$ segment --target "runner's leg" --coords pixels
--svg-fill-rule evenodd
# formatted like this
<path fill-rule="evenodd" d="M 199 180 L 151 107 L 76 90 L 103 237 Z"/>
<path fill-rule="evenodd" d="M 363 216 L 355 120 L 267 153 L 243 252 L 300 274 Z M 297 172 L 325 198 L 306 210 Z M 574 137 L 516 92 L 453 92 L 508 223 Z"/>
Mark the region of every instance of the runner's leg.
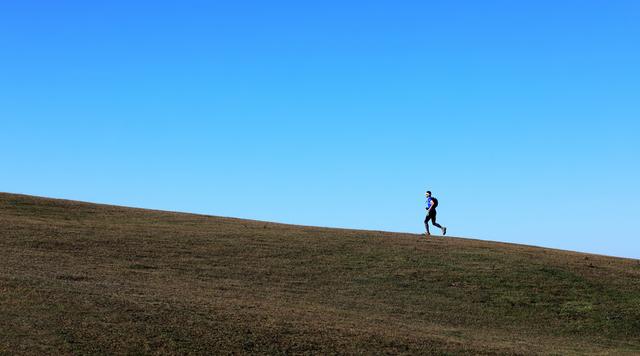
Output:
<path fill-rule="evenodd" d="M 426 216 L 424 221 L 426 230 L 427 235 L 428 234 L 430 234 L 429 227 L 428 223 L 430 218 L 429 214 L 426 215 L 428 216 Z"/>
<path fill-rule="evenodd" d="M 435 211 L 433 212 L 432 213 L 431 220 L 433 225 L 441 229 L 442 229 L 442 226 L 436 222 L 436 215 L 437 215 Z"/>

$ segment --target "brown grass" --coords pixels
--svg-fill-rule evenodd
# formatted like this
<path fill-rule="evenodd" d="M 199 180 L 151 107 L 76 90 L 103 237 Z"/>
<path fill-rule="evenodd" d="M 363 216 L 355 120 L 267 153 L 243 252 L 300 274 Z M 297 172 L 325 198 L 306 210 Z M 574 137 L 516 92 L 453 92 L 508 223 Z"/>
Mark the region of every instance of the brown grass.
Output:
<path fill-rule="evenodd" d="M 418 235 L 294 226 L 254 221 L 99 205 L 2 193 L 0 199 L 0 354 L 95 354 L 99 353 L 170 354 L 252 353 L 377 354 L 640 354 L 640 265 L 638 261 L 518 245 L 454 238 L 421 239 Z"/>

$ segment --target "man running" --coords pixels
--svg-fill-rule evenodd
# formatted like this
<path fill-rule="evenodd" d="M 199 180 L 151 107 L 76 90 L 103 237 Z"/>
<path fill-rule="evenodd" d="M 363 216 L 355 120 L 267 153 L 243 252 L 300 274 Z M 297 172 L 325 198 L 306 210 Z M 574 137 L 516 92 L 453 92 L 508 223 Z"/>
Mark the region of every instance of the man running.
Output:
<path fill-rule="evenodd" d="M 442 236 L 446 235 L 446 231 L 447 229 L 436 222 L 436 214 L 437 216 L 436 208 L 438 204 L 438 200 L 431 195 L 431 191 L 427 191 L 425 195 L 427 199 L 427 208 L 426 206 L 427 214 L 424 221 L 426 230 L 425 236 L 429 236 L 430 234 L 428 221 L 431 220 L 432 224 L 442 230 Z"/>

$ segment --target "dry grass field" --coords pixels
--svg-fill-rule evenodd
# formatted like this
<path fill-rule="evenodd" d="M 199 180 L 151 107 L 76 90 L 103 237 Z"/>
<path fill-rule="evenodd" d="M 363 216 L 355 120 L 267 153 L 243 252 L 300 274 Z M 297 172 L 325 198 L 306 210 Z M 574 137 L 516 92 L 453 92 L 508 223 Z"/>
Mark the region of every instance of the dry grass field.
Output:
<path fill-rule="evenodd" d="M 296 226 L 226 218 L 110 206 L 1 193 L 0 198 L 0 354 L 226 354 L 231 353 L 302 354 L 640 354 L 640 261 L 517 245 L 448 237 L 425 239 L 418 235 Z"/>

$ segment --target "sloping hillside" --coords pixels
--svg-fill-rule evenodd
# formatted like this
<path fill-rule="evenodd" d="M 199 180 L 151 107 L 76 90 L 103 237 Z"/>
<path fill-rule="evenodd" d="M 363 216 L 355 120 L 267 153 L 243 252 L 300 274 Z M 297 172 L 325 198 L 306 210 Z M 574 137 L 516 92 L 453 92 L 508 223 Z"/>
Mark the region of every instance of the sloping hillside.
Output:
<path fill-rule="evenodd" d="M 235 219 L 136 209 L 0 193 L 0 353 L 200 353 L 336 353 L 546 354 L 596 353 L 627 354 L 640 353 L 640 265 L 638 261 L 516 245 L 455 238 L 420 239 L 418 235 L 294 226 Z"/>

